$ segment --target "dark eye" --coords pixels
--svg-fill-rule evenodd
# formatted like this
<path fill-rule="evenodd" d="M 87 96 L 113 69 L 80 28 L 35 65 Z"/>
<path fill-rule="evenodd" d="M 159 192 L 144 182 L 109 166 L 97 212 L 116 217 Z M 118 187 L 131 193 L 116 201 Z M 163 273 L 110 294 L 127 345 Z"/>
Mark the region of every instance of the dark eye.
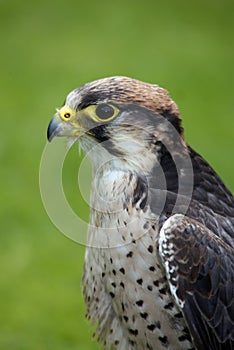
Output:
<path fill-rule="evenodd" d="M 103 120 L 109 119 L 110 118 L 114 115 L 115 111 L 113 107 L 107 104 L 102 104 L 98 105 L 96 109 L 96 113 L 97 117 Z"/>
<path fill-rule="evenodd" d="M 69 112 L 65 112 L 67 113 L 64 113 L 64 118 L 69 119 L 71 115 Z"/>

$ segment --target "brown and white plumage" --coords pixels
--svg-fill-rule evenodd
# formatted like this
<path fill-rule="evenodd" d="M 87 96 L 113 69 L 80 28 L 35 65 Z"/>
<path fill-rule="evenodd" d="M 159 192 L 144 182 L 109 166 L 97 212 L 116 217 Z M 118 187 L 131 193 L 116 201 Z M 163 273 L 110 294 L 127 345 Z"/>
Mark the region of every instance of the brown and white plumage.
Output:
<path fill-rule="evenodd" d="M 157 86 L 124 77 L 113 77 L 99 80 L 80 87 L 69 94 L 64 107 L 56 113 L 48 128 L 48 140 L 56 135 L 78 138 L 80 144 L 90 157 L 94 172 L 91 195 L 90 221 L 83 279 L 83 288 L 87 309 L 87 315 L 97 327 L 96 334 L 106 348 L 115 349 L 234 349 L 234 198 L 207 162 L 185 143 L 178 109 L 165 90 Z"/>

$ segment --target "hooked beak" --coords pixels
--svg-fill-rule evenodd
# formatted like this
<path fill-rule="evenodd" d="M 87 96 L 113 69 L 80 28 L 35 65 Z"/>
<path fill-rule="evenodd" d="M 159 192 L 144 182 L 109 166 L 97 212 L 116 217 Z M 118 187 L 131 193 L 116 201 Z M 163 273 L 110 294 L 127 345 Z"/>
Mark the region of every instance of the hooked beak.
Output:
<path fill-rule="evenodd" d="M 70 125 L 71 124 L 62 120 L 61 119 L 58 114 L 55 114 L 55 115 L 50 122 L 47 131 L 47 138 L 50 143 L 54 137 L 57 136 L 75 136 L 75 134 L 76 130 Z"/>
<path fill-rule="evenodd" d="M 47 138 L 50 143 L 55 135 L 56 137 L 57 131 L 58 133 L 58 129 L 59 123 L 55 120 L 55 116 L 50 122 L 48 126 L 47 133 Z"/>

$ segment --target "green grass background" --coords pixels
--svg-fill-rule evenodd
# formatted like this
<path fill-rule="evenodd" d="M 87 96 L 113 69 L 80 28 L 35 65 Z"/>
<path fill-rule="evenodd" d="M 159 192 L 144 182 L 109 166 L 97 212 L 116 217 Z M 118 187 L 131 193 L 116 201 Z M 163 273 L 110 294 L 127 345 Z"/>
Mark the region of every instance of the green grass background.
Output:
<path fill-rule="evenodd" d="M 0 0 L 0 34 L 1 40 L 0 67 L 1 71 L 0 80 L 0 157 L 1 161 L 0 182 L 1 189 L 0 196 L 0 349 L 12 350 L 73 349 L 101 349 L 91 338 L 90 326 L 84 317 L 85 309 L 81 293 L 81 280 L 84 248 L 64 236 L 53 226 L 42 205 L 38 182 L 40 158 L 46 142 L 46 129 L 56 107 L 61 106 L 68 92 L 81 84 L 101 77 L 113 75 L 126 75 L 150 82 L 155 82 L 168 89 L 180 108 L 183 118 L 187 139 L 192 146 L 208 159 L 230 188 L 234 191 L 233 162 L 234 99 L 234 2 L 226 0 L 156 1 L 112 1 L 46 0 L 35 1 L 23 0 Z M 75 179 L 73 162 L 79 162 L 76 150 L 70 152 L 65 171 L 67 176 L 66 189 L 74 206 L 79 205 L 79 196 L 73 196 Z M 87 216 L 87 206 L 84 210 Z"/>

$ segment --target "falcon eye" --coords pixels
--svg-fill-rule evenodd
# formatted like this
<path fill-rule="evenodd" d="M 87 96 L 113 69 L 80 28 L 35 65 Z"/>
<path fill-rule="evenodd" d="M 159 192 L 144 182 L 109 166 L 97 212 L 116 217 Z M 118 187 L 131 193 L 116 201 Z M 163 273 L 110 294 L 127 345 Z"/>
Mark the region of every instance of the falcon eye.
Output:
<path fill-rule="evenodd" d="M 69 113 L 65 113 L 64 116 L 64 118 L 68 119 L 69 117 L 70 119 L 71 114 Z"/>
<path fill-rule="evenodd" d="M 119 110 L 116 106 L 108 104 L 102 103 L 101 104 L 93 105 L 89 105 L 89 106 L 85 108 L 85 112 L 93 121 L 101 123 L 103 122 L 107 122 L 112 120 L 118 115 L 119 111 Z"/>
<path fill-rule="evenodd" d="M 109 120 L 115 113 L 115 109 L 111 106 L 107 104 L 98 104 L 96 108 L 96 113 L 97 117 L 101 119 L 102 120 Z"/>

